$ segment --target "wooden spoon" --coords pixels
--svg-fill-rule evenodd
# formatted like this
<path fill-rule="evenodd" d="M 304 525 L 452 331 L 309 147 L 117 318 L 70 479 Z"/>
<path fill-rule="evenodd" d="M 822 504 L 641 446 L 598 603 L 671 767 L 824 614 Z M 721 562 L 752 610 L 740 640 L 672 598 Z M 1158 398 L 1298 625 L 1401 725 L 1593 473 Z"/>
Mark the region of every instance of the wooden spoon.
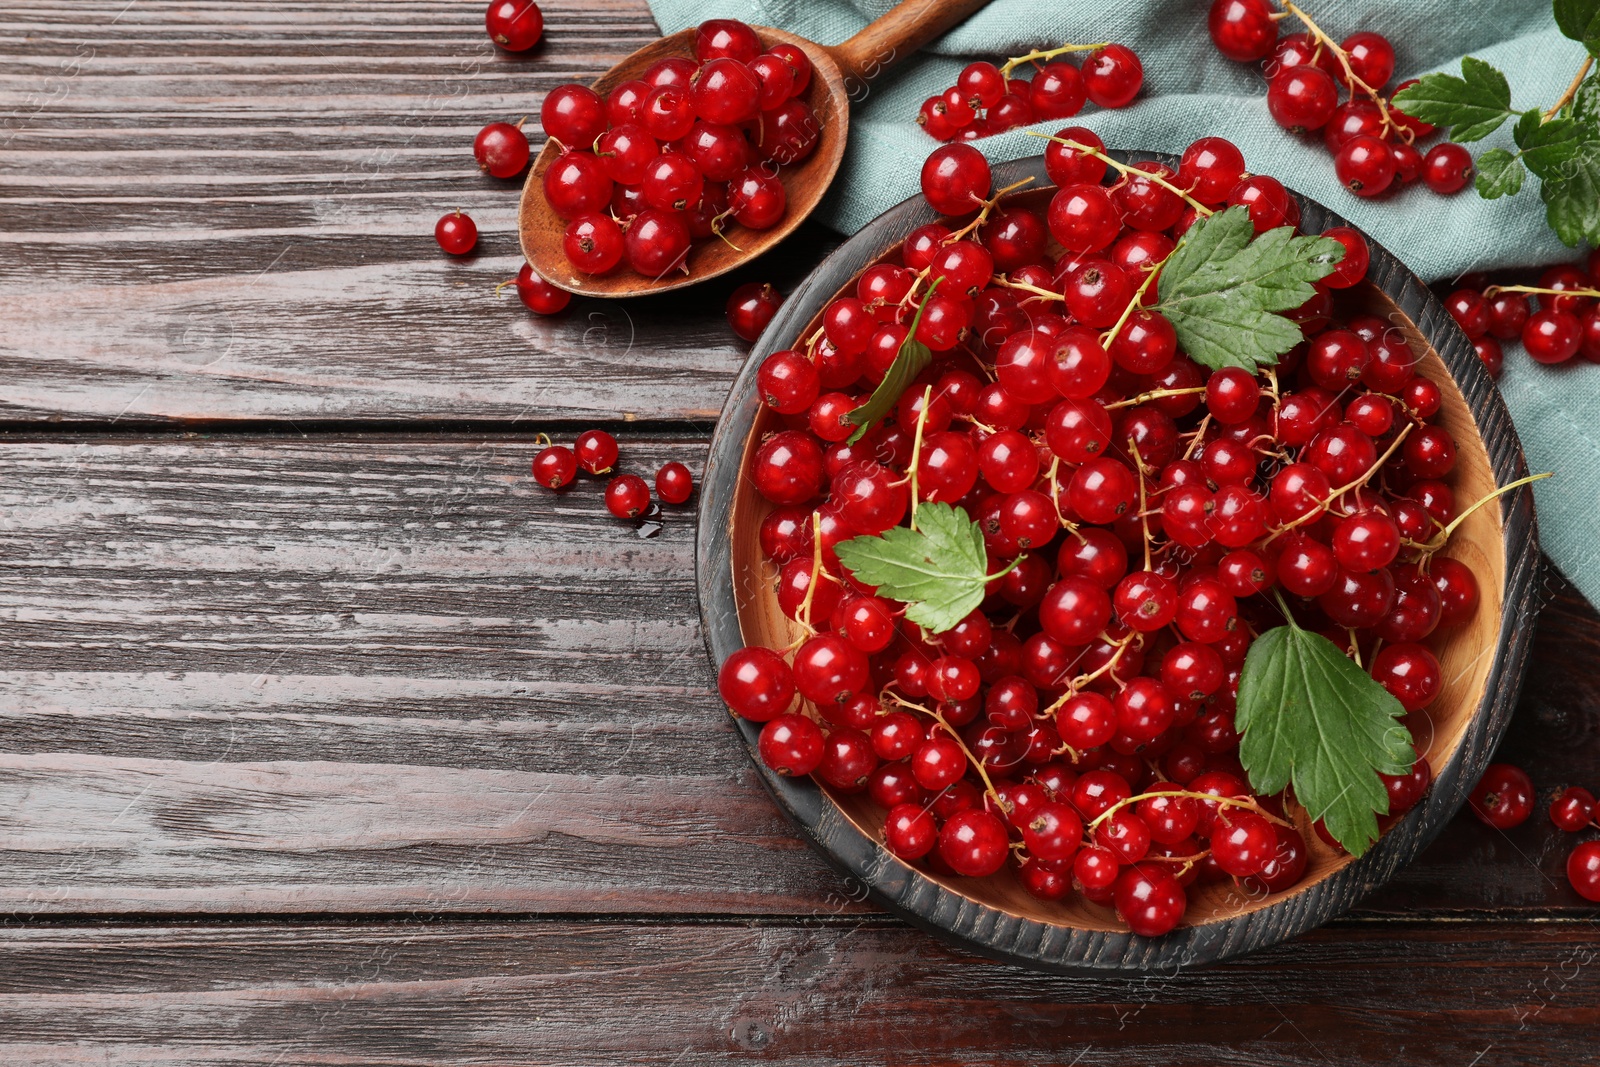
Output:
<path fill-rule="evenodd" d="M 873 79 L 986 4 L 987 0 L 905 0 L 844 43 L 826 47 L 774 28 L 753 26 L 766 47 L 784 41 L 803 48 L 813 64 L 813 77 L 801 97 L 814 112 L 822 129 L 818 145 L 806 160 L 782 168 L 780 175 L 788 197 L 785 215 L 775 227 L 759 232 L 732 225 L 727 234 L 733 245 L 716 238 L 697 242 L 688 255 L 688 274 L 676 270 L 659 279 L 641 276 L 622 264 L 605 276 L 586 275 L 572 268 L 561 246 L 566 223 L 548 207 L 543 192 L 543 175 L 560 150 L 548 140 L 536 159 L 523 190 L 519 213 L 520 239 L 524 255 L 535 271 L 554 285 L 580 295 L 620 298 L 670 291 L 724 274 L 767 251 L 789 234 L 813 211 L 841 163 L 849 124 L 849 99 L 862 99 Z M 695 28 L 660 39 L 637 51 L 591 84 L 603 98 L 619 83 L 638 78 L 657 61 L 670 56 L 694 57 Z"/>

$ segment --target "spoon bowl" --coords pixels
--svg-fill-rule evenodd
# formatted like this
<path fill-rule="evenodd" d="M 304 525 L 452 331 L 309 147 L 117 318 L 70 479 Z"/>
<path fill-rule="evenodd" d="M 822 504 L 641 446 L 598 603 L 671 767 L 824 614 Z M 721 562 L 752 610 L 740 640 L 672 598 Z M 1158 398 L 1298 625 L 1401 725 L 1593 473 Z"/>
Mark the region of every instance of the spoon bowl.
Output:
<path fill-rule="evenodd" d="M 820 128 L 819 142 L 810 156 L 778 171 L 788 200 L 784 216 L 775 226 L 761 231 L 732 226 L 723 241 L 715 238 L 695 243 L 687 255 L 687 273 L 675 270 L 657 278 L 639 275 L 623 264 L 604 275 L 586 275 L 569 264 L 561 244 L 566 224 L 548 205 L 543 194 L 544 173 L 562 151 L 552 140 L 544 142 L 525 183 L 519 210 L 520 243 L 527 261 L 538 274 L 557 287 L 578 295 L 619 298 L 671 291 L 725 274 L 773 248 L 811 214 L 830 184 L 842 160 L 849 127 L 849 100 L 860 97 L 872 78 L 984 5 L 985 0 L 906 0 L 841 45 L 827 47 L 775 28 L 752 26 L 766 48 L 783 42 L 802 48 L 812 63 L 812 79 L 799 98 L 813 110 Z M 590 85 L 603 98 L 618 85 L 641 77 L 653 64 L 670 57 L 695 58 L 695 28 L 689 28 L 656 41 L 635 52 Z"/>

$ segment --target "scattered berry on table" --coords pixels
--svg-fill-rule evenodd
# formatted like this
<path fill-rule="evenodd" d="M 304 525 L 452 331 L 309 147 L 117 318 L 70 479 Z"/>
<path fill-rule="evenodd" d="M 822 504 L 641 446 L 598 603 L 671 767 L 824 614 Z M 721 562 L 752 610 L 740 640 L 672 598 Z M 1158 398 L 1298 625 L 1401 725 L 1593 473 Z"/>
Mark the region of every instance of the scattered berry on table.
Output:
<path fill-rule="evenodd" d="M 572 482 L 578 470 L 578 460 L 572 450 L 564 446 L 552 445 L 544 448 L 535 457 L 531 466 L 534 479 L 547 488 L 554 490 L 562 489 Z"/>
<path fill-rule="evenodd" d="M 553 285 L 533 271 L 531 265 L 525 263 L 514 282 L 519 298 L 527 308 L 541 315 L 554 315 L 565 309 L 571 301 L 571 294 Z"/>
<path fill-rule="evenodd" d="M 478 233 L 476 226 L 471 217 L 457 209 L 439 219 L 435 226 L 434 235 L 440 248 L 450 255 L 461 256 L 470 253 L 476 245 Z"/>
<path fill-rule="evenodd" d="M 1533 812 L 1536 798 L 1533 782 L 1525 771 L 1511 764 L 1492 763 L 1487 768 L 1469 797 L 1470 810 L 1485 824 L 1501 830 L 1511 829 L 1525 822 Z"/>
<path fill-rule="evenodd" d="M 535 46 L 541 38 L 543 29 L 543 18 L 539 6 L 532 0 L 491 0 L 486 12 L 486 28 L 491 40 L 500 47 L 513 52 L 527 51 Z"/>
<path fill-rule="evenodd" d="M 1594 815 L 1595 799 L 1590 791 L 1581 787 L 1572 786 L 1563 790 L 1552 803 L 1549 812 L 1551 822 L 1563 831 L 1576 832 L 1591 824 Z"/>
<path fill-rule="evenodd" d="M 480 168 L 495 178 L 513 178 L 527 168 L 530 156 L 529 143 L 519 124 L 504 122 L 494 122 L 483 127 L 474 139 L 473 150 L 474 156 Z"/>
<path fill-rule="evenodd" d="M 751 282 L 737 287 L 729 297 L 726 307 L 726 317 L 735 334 L 742 339 L 749 342 L 756 341 L 775 315 L 782 302 L 782 298 L 770 284 Z"/>
<path fill-rule="evenodd" d="M 658 471 L 655 477 L 656 495 L 665 503 L 677 505 L 686 502 L 693 492 L 693 477 L 688 467 L 680 462 L 672 461 L 663 465 Z"/>
<path fill-rule="evenodd" d="M 619 452 L 617 442 L 613 436 L 605 431 L 596 429 L 583 432 L 576 438 L 574 450 L 580 467 L 591 474 L 601 474 L 609 472 L 617 461 Z"/>
<path fill-rule="evenodd" d="M 605 501 L 607 509 L 617 518 L 632 519 L 644 514 L 650 506 L 650 494 L 648 485 L 638 475 L 623 474 L 610 479 L 605 490 Z"/>

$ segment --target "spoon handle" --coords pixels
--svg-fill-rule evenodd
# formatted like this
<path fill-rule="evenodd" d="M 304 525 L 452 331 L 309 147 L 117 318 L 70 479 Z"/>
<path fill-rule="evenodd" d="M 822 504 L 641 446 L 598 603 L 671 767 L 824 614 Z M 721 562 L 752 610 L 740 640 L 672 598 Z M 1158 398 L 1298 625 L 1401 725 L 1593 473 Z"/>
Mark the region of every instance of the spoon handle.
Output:
<path fill-rule="evenodd" d="M 850 97 L 857 98 L 861 89 L 883 72 L 985 6 L 988 0 L 904 0 L 848 40 L 829 49 L 845 76 Z"/>

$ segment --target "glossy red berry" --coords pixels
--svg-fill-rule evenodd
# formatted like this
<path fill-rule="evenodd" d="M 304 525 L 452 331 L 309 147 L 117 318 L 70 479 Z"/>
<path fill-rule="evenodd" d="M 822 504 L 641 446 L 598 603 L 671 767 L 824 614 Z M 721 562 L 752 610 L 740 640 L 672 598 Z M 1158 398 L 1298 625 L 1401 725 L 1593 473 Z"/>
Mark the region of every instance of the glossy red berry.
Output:
<path fill-rule="evenodd" d="M 1588 901 L 1600 902 L 1600 841 L 1587 841 L 1576 846 L 1568 858 L 1566 866 L 1567 877 L 1575 892 Z"/>
<path fill-rule="evenodd" d="M 440 218 L 436 224 L 434 234 L 439 247 L 448 254 L 460 256 L 471 252 L 477 243 L 478 231 L 472 219 L 458 209 Z"/>
<path fill-rule="evenodd" d="M 939 830 L 935 818 L 922 804 L 902 803 L 890 808 L 886 818 L 884 832 L 885 844 L 892 853 L 903 860 L 914 860 L 927 855 L 937 843 Z"/>
<path fill-rule="evenodd" d="M 604 100 L 589 87 L 577 84 L 566 84 L 551 90 L 546 96 L 541 106 L 540 115 L 541 125 L 546 134 L 568 149 L 586 149 L 605 131 L 608 121 Z"/>
<path fill-rule="evenodd" d="M 1142 87 L 1144 74 L 1141 61 L 1133 50 L 1119 44 L 1111 44 L 1089 53 L 1083 63 L 1082 72 L 1084 87 L 1090 100 L 1100 107 L 1114 109 L 1126 106 L 1136 97 Z"/>
<path fill-rule="evenodd" d="M 1237 62 L 1252 62 L 1265 58 L 1278 42 L 1278 23 L 1274 17 L 1276 10 L 1268 0 L 1213 0 L 1208 17 L 1208 31 L 1218 51 L 1228 58 Z"/>
<path fill-rule="evenodd" d="M 1394 179 L 1395 171 L 1394 157 L 1387 143 L 1376 137 L 1358 136 L 1348 141 L 1338 149 L 1334 159 L 1335 171 L 1341 183 L 1352 192 L 1361 197 L 1377 196 L 1387 190 Z"/>
<path fill-rule="evenodd" d="M 1583 329 L 1579 320 L 1567 312 L 1542 310 L 1530 315 L 1522 331 L 1523 345 L 1534 360 L 1547 364 L 1562 363 L 1572 358 L 1578 351 L 1582 341 Z"/>
<path fill-rule="evenodd" d="M 1347 54 L 1351 72 L 1371 89 L 1380 90 L 1393 74 L 1396 59 L 1393 45 L 1381 34 L 1371 31 L 1360 31 L 1347 37 L 1340 46 Z"/>
<path fill-rule="evenodd" d="M 767 722 L 788 709 L 796 692 L 792 672 L 788 664 L 772 650 L 756 646 L 748 646 L 733 653 L 723 662 L 718 675 L 718 693 L 734 712 L 751 721 Z"/>
<path fill-rule="evenodd" d="M 782 303 L 782 298 L 770 284 L 750 282 L 740 286 L 730 295 L 726 308 L 727 319 L 735 334 L 744 340 L 754 342 L 766 328 Z"/>
<path fill-rule="evenodd" d="M 586 274 L 601 275 L 613 269 L 622 259 L 625 245 L 623 231 L 616 221 L 608 214 L 597 212 L 581 215 L 569 222 L 563 237 L 563 251 L 574 268 Z"/>
<path fill-rule="evenodd" d="M 1424 156 L 1422 179 L 1435 193 L 1446 195 L 1458 192 L 1470 183 L 1473 172 L 1473 162 L 1470 152 L 1460 145 L 1449 141 L 1431 147 Z"/>
<path fill-rule="evenodd" d="M 1592 793 L 1581 787 L 1572 786 L 1563 790 L 1552 803 L 1548 813 L 1552 823 L 1560 829 L 1567 832 L 1576 832 L 1582 830 L 1592 822 L 1595 809 L 1595 799 Z"/>
<path fill-rule="evenodd" d="M 1139 864 L 1124 869 L 1116 880 L 1113 899 L 1117 913 L 1135 934 L 1154 938 L 1170 931 L 1181 921 L 1187 900 L 1184 890 L 1173 876 L 1153 864 Z"/>
<path fill-rule="evenodd" d="M 574 449 L 579 466 L 588 473 L 595 474 L 607 473 L 616 463 L 619 452 L 617 442 L 612 435 L 602 430 L 591 430 L 581 433 L 576 439 Z"/>
<path fill-rule="evenodd" d="M 498 178 L 511 178 L 521 173 L 527 166 L 530 154 L 529 143 L 520 126 L 505 122 L 498 122 L 485 125 L 475 138 L 473 148 L 474 156 L 480 168 L 492 176 Z"/>
<path fill-rule="evenodd" d="M 693 490 L 693 477 L 688 467 L 680 462 L 670 461 L 660 468 L 655 477 L 656 494 L 665 503 L 677 505 L 687 501 Z"/>
<path fill-rule="evenodd" d="M 822 731 L 812 720 L 797 714 L 783 714 L 771 720 L 762 728 L 758 741 L 758 749 L 764 763 L 778 774 L 789 776 L 798 776 L 808 774 L 817 769 L 823 758 L 825 741 Z"/>
<path fill-rule="evenodd" d="M 1338 89 L 1332 77 L 1316 66 L 1296 66 L 1279 71 L 1269 82 L 1267 94 L 1268 109 L 1273 119 L 1281 126 L 1295 132 L 1319 130 L 1331 119 L 1338 102 Z M 1384 155 L 1392 170 L 1392 160 L 1385 149 Z"/>
<path fill-rule="evenodd" d="M 1505 763 L 1491 763 L 1468 798 L 1471 810 L 1485 824 L 1500 830 L 1510 829 L 1526 821 L 1534 809 L 1536 798 L 1533 781 L 1521 768 Z"/>
<path fill-rule="evenodd" d="M 941 830 L 938 843 L 939 855 L 957 874 L 968 877 L 985 877 L 999 870 L 1009 853 L 1009 839 L 1004 826 L 997 817 L 980 809 L 968 809 L 952 816 Z"/>
<path fill-rule="evenodd" d="M 542 37 L 543 21 L 541 10 L 533 0 L 491 0 L 486 12 L 486 28 L 491 40 L 502 48 L 514 52 L 526 51 L 534 47 Z"/>
<path fill-rule="evenodd" d="M 631 474 L 623 474 L 611 479 L 605 490 L 605 501 L 607 509 L 617 518 L 632 519 L 644 514 L 650 506 L 650 495 L 649 488 L 642 478 Z"/>
<path fill-rule="evenodd" d="M 552 315 L 564 310 L 571 300 L 571 294 L 553 285 L 533 271 L 530 265 L 524 263 L 514 284 L 520 300 L 530 310 L 542 315 Z"/>
<path fill-rule="evenodd" d="M 576 457 L 570 448 L 553 444 L 541 450 L 535 457 L 532 463 L 532 472 L 535 480 L 547 488 L 554 490 L 561 489 L 570 484 L 576 474 L 578 465 Z"/>
<path fill-rule="evenodd" d="M 981 152 L 967 144 L 952 144 L 937 149 L 925 160 L 921 172 L 921 189 L 930 206 L 942 214 L 957 216 L 977 211 L 990 193 L 992 180 L 989 164 Z"/>

